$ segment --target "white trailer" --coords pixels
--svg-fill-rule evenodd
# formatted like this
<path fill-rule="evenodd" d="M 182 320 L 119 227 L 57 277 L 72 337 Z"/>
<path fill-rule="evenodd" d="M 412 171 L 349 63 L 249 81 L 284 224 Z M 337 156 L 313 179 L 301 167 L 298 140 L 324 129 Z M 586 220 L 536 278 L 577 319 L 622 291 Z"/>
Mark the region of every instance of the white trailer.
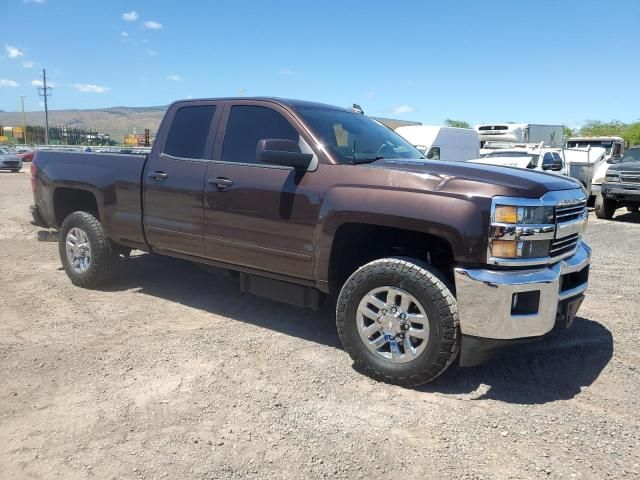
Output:
<path fill-rule="evenodd" d="M 550 147 L 561 147 L 563 143 L 563 135 L 564 127 L 560 125 L 526 124 L 522 123 L 518 124 L 512 124 L 505 123 L 501 124 L 486 124 L 478 125 L 474 127 L 479 136 L 482 148 L 488 142 L 510 143 L 523 144 L 543 144 Z"/>

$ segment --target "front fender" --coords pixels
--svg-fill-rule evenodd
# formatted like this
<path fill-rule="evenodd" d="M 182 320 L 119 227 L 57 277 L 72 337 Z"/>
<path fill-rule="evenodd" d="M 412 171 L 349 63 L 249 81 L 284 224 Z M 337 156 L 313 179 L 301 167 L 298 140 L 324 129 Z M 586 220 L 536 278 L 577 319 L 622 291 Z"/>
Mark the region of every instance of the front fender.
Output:
<path fill-rule="evenodd" d="M 315 261 L 315 278 L 321 283 L 327 282 L 329 275 L 329 265 L 334 236 L 342 224 L 354 223 L 390 227 L 430 234 L 442 238 L 450 245 L 456 263 L 482 263 L 486 261 L 487 237 L 491 199 L 469 196 L 452 193 L 377 187 L 362 187 L 351 185 L 334 187 L 326 192 L 320 212 L 316 238 Z"/>

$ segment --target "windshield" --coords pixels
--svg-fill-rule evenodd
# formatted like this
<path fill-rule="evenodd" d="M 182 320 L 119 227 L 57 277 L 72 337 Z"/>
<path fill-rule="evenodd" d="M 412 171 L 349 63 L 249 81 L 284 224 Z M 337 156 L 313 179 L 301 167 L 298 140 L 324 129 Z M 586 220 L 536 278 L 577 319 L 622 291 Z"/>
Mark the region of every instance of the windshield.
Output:
<path fill-rule="evenodd" d="M 640 161 L 640 148 L 630 148 L 625 154 L 621 161 L 622 162 L 629 162 Z"/>
<path fill-rule="evenodd" d="M 0 154 L 4 155 L 8 155 L 9 153 L 8 151 L 2 148 L 0 148 Z"/>
<path fill-rule="evenodd" d="M 602 141 L 594 140 L 580 140 L 578 141 L 568 141 L 566 147 L 569 148 L 582 148 L 593 147 L 591 148 L 598 147 L 605 148 L 608 154 L 610 153 L 613 145 L 613 141 L 609 140 L 600 140 Z"/>
<path fill-rule="evenodd" d="M 298 111 L 322 142 L 324 146 L 330 150 L 341 163 L 355 163 L 373 161 L 384 158 L 406 159 L 411 160 L 424 159 L 424 155 L 402 137 L 383 125 L 364 115 L 345 111 L 304 107 L 299 107 Z"/>

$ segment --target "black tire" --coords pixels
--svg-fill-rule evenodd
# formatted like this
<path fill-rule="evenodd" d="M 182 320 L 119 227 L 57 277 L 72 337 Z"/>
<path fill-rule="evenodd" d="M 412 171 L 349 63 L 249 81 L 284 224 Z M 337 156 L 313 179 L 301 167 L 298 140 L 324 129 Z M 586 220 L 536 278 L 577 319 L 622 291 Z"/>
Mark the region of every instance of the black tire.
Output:
<path fill-rule="evenodd" d="M 19 173 L 20 171 L 20 169 L 12 169 L 11 171 L 14 173 Z"/>
<path fill-rule="evenodd" d="M 634 204 L 636 205 L 627 205 L 626 208 L 627 211 L 632 213 L 637 212 L 640 210 L 640 205 Z"/>
<path fill-rule="evenodd" d="M 77 210 L 66 217 L 62 225 L 59 242 L 59 255 L 65 271 L 73 284 L 80 287 L 92 289 L 104 284 L 110 279 L 113 271 L 115 258 L 111 243 L 106 236 L 102 225 L 98 219 L 90 213 Z M 75 226 L 87 234 L 91 251 L 91 258 L 88 270 L 82 273 L 75 272 L 67 257 L 66 250 L 67 233 Z"/>
<path fill-rule="evenodd" d="M 461 338 L 456 300 L 437 272 L 428 265 L 418 260 L 406 258 L 383 258 L 367 264 L 357 270 L 345 283 L 339 295 L 336 310 L 336 321 L 338 333 L 344 348 L 354 361 L 354 368 L 377 380 L 404 386 L 415 386 L 432 381 L 446 370 L 456 358 L 459 352 Z M 359 333 L 357 323 L 357 310 L 361 299 L 372 290 L 383 286 L 389 286 L 399 288 L 410 294 L 421 303 L 427 316 L 430 330 L 426 347 L 416 358 L 406 363 L 393 363 L 380 357 L 367 348 Z"/>
<path fill-rule="evenodd" d="M 606 199 L 600 194 L 596 196 L 595 207 L 595 213 L 597 218 L 602 219 L 611 219 L 614 215 L 617 208 L 617 201 L 610 199 Z"/>

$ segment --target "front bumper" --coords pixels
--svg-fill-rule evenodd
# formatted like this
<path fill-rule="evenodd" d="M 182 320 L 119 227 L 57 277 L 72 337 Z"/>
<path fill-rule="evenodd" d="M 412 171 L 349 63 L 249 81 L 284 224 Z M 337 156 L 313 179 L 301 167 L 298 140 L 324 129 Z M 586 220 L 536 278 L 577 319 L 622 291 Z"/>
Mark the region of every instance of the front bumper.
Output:
<path fill-rule="evenodd" d="M 22 162 L 18 160 L 8 160 L 4 161 L 0 161 L 0 169 L 9 169 L 13 170 L 14 169 L 18 169 L 22 168 Z"/>
<path fill-rule="evenodd" d="M 626 183 L 624 184 L 617 183 L 615 184 L 603 184 L 601 192 L 604 198 L 621 201 L 631 201 L 636 202 L 640 201 L 640 184 L 635 185 Z"/>
<path fill-rule="evenodd" d="M 576 312 L 588 284 L 588 278 L 591 250 L 589 246 L 581 241 L 575 254 L 552 265 L 534 269 L 518 270 L 499 270 L 455 268 L 455 278 L 460 325 L 463 336 L 479 337 L 484 339 L 503 340 L 523 339 L 542 336 L 553 329 L 557 321 L 568 326 Z"/>

